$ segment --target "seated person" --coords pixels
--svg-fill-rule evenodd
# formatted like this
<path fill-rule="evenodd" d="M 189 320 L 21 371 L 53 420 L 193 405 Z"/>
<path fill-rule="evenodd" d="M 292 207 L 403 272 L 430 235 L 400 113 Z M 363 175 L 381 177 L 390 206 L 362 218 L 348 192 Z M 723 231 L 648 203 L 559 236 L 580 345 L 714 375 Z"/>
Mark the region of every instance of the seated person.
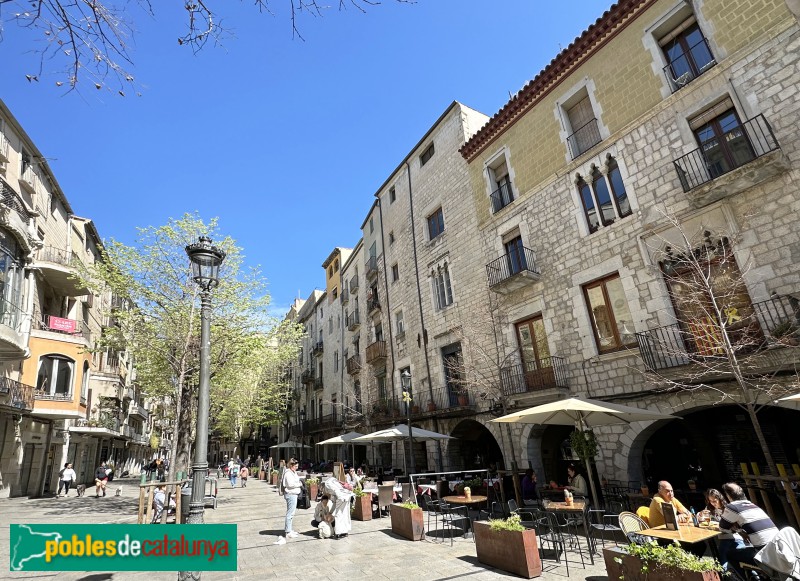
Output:
<path fill-rule="evenodd" d="M 539 499 L 538 492 L 536 487 L 537 477 L 532 469 L 528 468 L 526 471 L 521 483 L 522 491 L 522 497 L 524 504 L 535 504 Z"/>
<path fill-rule="evenodd" d="M 325 522 L 332 526 L 334 519 L 332 513 L 332 507 L 329 496 L 327 494 L 323 494 L 320 501 L 315 508 L 313 520 L 311 522 L 311 526 L 318 527 L 321 522 Z"/>
<path fill-rule="evenodd" d="M 663 513 L 662 504 L 667 503 L 672 505 L 675 510 L 676 515 L 679 522 L 687 522 L 691 520 L 691 516 L 689 512 L 680 501 L 675 498 L 672 485 L 666 481 L 660 481 L 658 484 L 658 493 L 654 496 L 649 508 L 649 524 L 652 529 L 665 524 L 664 514 Z"/>
<path fill-rule="evenodd" d="M 588 488 L 586 480 L 579 472 L 577 468 L 574 464 L 570 464 L 567 469 L 568 477 L 568 484 L 565 488 L 569 490 L 574 494 L 584 497 L 588 495 Z"/>
<path fill-rule="evenodd" d="M 720 533 L 717 538 L 719 551 L 719 562 L 726 571 L 728 566 L 727 553 L 733 549 L 746 547 L 742 538 L 739 534 L 727 532 L 729 533 Z M 727 504 L 721 492 L 713 488 L 707 490 L 705 494 L 707 505 L 705 510 L 712 521 L 718 523 L 721 519 Z"/>
<path fill-rule="evenodd" d="M 363 476 L 359 476 L 356 472 L 355 468 L 351 467 L 346 474 L 345 479 L 345 483 L 350 485 L 353 489 L 357 488 Z"/>
<path fill-rule="evenodd" d="M 384 469 L 380 467 L 377 474 L 376 479 L 376 484 L 379 485 L 383 485 L 385 480 Z"/>
<path fill-rule="evenodd" d="M 755 555 L 778 534 L 778 528 L 766 513 L 758 506 L 747 500 L 741 487 L 737 483 L 730 482 L 723 485 L 722 491 L 728 501 L 719 523 L 719 530 L 723 533 L 740 532 L 749 542 L 753 546 L 729 549 L 727 553 L 728 567 L 734 570 L 742 578 L 747 578 L 740 564 L 745 563 L 756 566 Z"/>

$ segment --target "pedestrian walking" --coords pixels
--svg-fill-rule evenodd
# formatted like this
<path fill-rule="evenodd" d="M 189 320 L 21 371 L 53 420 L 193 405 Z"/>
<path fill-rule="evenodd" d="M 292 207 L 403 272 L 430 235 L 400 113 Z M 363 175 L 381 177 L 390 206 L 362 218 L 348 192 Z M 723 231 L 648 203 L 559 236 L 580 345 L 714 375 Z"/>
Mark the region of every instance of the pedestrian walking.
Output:
<path fill-rule="evenodd" d="M 158 458 L 156 466 L 157 478 L 159 482 L 165 482 L 166 478 L 166 465 L 164 459 Z"/>
<path fill-rule="evenodd" d="M 229 468 L 229 472 L 228 472 L 232 488 L 235 488 L 240 469 L 239 464 L 232 460 L 231 459 L 231 464 Z"/>
<path fill-rule="evenodd" d="M 101 461 L 101 463 L 96 470 L 95 475 L 96 493 L 96 497 L 100 497 L 100 492 L 102 489 L 102 496 L 105 497 L 106 495 L 106 486 L 108 481 L 108 477 L 109 471 L 106 465 L 105 461 Z"/>
<path fill-rule="evenodd" d="M 241 485 L 243 488 L 247 486 L 247 482 L 249 475 L 249 469 L 246 465 L 241 468 L 239 475 L 241 479 Z"/>
<path fill-rule="evenodd" d="M 61 490 L 64 489 L 64 496 L 67 496 L 72 483 L 78 478 L 73 468 L 71 463 L 67 462 L 59 473 L 60 478 L 57 496 L 61 496 Z"/>
<path fill-rule="evenodd" d="M 284 531 L 286 536 L 280 536 L 273 544 L 282 545 L 286 543 L 288 538 L 295 538 L 300 535 L 292 529 L 293 519 L 297 506 L 298 497 L 301 491 L 303 485 L 296 473 L 299 463 L 295 458 L 291 458 L 283 475 L 280 489 L 286 501 L 287 510 L 286 511 Z"/>

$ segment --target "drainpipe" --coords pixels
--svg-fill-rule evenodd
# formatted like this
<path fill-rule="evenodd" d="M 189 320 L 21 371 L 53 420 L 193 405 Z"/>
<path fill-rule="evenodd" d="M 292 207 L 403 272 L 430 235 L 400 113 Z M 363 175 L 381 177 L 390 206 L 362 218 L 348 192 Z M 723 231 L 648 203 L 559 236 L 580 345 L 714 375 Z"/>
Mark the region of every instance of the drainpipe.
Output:
<path fill-rule="evenodd" d="M 410 213 L 412 242 L 413 254 L 420 320 L 422 331 L 422 344 L 425 361 L 429 392 L 432 402 L 433 400 L 433 394 L 431 370 L 428 349 L 428 338 L 424 320 L 424 314 L 422 304 L 422 300 L 416 238 L 413 199 L 413 193 L 410 164 L 406 160 L 405 164 L 407 172 L 409 199 L 409 209 Z M 443 469 L 443 456 L 442 452 L 441 441 L 436 440 L 437 452 L 437 456 L 440 470 Z M 435 430 L 439 431 L 439 426 L 438 415 L 434 419 Z"/>

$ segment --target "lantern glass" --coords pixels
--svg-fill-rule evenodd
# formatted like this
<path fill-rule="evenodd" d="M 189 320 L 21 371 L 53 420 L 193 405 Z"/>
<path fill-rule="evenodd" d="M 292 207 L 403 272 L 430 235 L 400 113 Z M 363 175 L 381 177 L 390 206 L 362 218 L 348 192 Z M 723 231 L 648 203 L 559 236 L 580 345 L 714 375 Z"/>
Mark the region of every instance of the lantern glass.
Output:
<path fill-rule="evenodd" d="M 401 374 L 401 382 L 402 386 L 405 391 L 409 391 L 410 386 L 411 382 L 411 375 L 408 370 L 404 370 Z"/>
<path fill-rule="evenodd" d="M 186 251 L 191 263 L 193 280 L 204 290 L 208 290 L 218 285 L 219 281 L 219 269 L 226 255 L 223 251 L 212 245 L 212 241 L 206 237 L 200 237 L 199 242 L 186 247 Z"/>

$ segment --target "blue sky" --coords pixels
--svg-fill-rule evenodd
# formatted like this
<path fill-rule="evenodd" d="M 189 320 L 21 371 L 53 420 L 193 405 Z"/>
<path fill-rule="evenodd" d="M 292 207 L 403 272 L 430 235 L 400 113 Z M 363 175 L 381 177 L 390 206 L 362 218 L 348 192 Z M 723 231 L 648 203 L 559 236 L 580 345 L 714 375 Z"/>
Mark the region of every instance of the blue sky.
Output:
<path fill-rule="evenodd" d="M 419 0 L 412 4 L 386 0 L 366 12 L 329 10 L 323 18 L 303 18 L 299 23 L 305 41 L 292 39 L 286 0 L 271 0 L 275 15 L 259 14 L 248 1 L 215 0 L 233 34 L 221 48 L 209 46 L 196 55 L 176 42 L 183 28 L 181 1 L 160 0 L 155 19 L 137 13 L 133 71 L 142 88 L 140 98 L 87 88 L 65 95 L 46 73 L 39 83 L 29 83 L 24 76 L 38 68 L 27 33 L 6 22 L 0 49 L 0 95 L 51 165 L 76 214 L 95 220 L 101 235 L 132 243 L 136 226 L 159 225 L 186 212 L 196 211 L 206 220 L 218 215 L 222 229 L 242 245 L 250 265 L 259 265 L 268 280 L 275 310 L 285 310 L 295 296 L 306 298 L 312 289 L 325 285 L 321 263 L 335 246 L 353 246 L 377 188 L 454 99 L 490 116 L 612 4 L 610 0 L 574 0 L 554 3 L 541 0 Z"/>

